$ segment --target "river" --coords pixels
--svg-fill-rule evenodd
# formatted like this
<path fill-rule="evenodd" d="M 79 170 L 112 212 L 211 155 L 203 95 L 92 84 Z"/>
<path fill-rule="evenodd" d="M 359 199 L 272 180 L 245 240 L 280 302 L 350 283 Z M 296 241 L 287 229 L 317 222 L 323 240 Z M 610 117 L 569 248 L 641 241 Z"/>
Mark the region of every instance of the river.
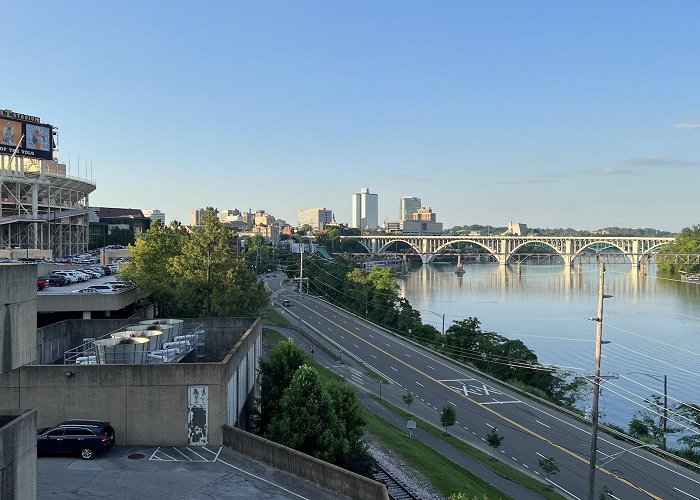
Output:
<path fill-rule="evenodd" d="M 597 315 L 599 268 L 595 264 L 573 269 L 556 265 L 522 265 L 520 269 L 490 264 L 464 265 L 465 275 L 456 277 L 454 264 L 431 264 L 399 272 L 399 290 L 421 314 L 423 321 L 441 329 L 444 313 L 446 330 L 453 321 L 469 317 L 478 317 L 485 331 L 492 331 L 513 339 L 520 339 L 537 354 L 540 362 L 569 368 L 581 375 L 590 375 L 594 371 L 596 323 L 588 319 Z M 619 378 L 604 382 L 600 403 L 601 421 L 626 427 L 635 412 L 645 404 L 642 399 L 657 391 L 663 395 L 663 376 L 668 375 L 669 407 L 678 400 L 700 403 L 700 284 L 665 279 L 657 276 L 655 266 L 650 266 L 648 276 L 641 276 L 631 265 L 607 264 L 605 276 L 605 293 L 612 295 L 604 304 L 603 340 L 611 343 L 603 345 L 602 375 L 618 374 Z M 582 401 L 579 406 L 583 409 L 590 406 L 590 401 Z M 669 445 L 676 440 L 669 436 Z"/>

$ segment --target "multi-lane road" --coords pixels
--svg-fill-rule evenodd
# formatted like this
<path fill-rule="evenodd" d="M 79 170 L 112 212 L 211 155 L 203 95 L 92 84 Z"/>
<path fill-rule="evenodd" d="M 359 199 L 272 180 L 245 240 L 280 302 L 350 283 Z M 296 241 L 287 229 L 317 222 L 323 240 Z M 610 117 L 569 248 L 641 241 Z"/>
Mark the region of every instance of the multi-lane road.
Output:
<path fill-rule="evenodd" d="M 386 331 L 352 314 L 346 312 L 320 299 L 305 295 L 301 303 L 298 292 L 286 287 L 280 273 L 265 278 L 276 302 L 291 301 L 290 312 L 301 316 L 306 327 L 323 336 L 335 346 L 414 394 L 418 401 L 410 409 L 419 416 L 437 423 L 441 409 L 451 404 L 456 411 L 458 423 L 449 432 L 486 450 L 485 437 L 494 427 L 504 439 L 496 454 L 503 460 L 527 473 L 545 478 L 537 463 L 544 457 L 553 457 L 560 471 L 547 480 L 562 493 L 572 498 L 587 499 L 591 432 L 588 424 L 542 404 Z M 644 449 L 599 433 L 595 499 L 604 486 L 618 499 L 656 498 L 661 499 L 700 500 L 700 474 L 660 458 Z"/>

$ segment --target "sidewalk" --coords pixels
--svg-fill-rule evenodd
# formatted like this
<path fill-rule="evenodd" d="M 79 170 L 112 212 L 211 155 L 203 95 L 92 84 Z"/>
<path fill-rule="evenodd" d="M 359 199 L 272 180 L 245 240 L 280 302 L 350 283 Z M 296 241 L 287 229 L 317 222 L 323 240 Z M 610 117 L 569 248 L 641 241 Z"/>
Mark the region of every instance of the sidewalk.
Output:
<path fill-rule="evenodd" d="M 544 497 L 490 470 L 480 462 L 464 454 L 459 450 L 440 439 L 420 429 L 414 429 L 413 438 L 419 440 L 447 458 L 466 469 L 513 498 L 519 500 L 536 500 Z M 397 415 L 372 398 L 375 393 L 376 381 L 364 375 L 365 383 L 353 383 L 358 389 L 359 399 L 369 410 L 396 427 L 405 430 L 407 421 L 402 417 Z M 297 343 L 303 347 L 308 348 L 312 343 L 309 339 L 292 329 L 276 325 L 269 327 L 275 329 L 287 336 L 293 337 Z M 403 389 L 392 384 L 384 384 L 384 397 L 396 405 L 404 393 Z M 333 365 L 332 356 L 324 347 L 316 351 L 316 357 L 319 362 L 328 361 L 327 365 Z M 349 368 L 356 364 L 349 359 L 345 367 Z M 320 347 L 321 342 L 315 342 L 316 346 Z M 341 367 L 336 367 L 336 371 Z"/>
<path fill-rule="evenodd" d="M 413 432 L 413 438 L 419 440 L 446 457 L 500 490 L 504 493 L 518 500 L 533 500 L 543 498 L 536 493 L 495 473 L 476 460 L 464 454 L 459 450 L 423 430 L 417 428 Z M 363 404 L 375 414 L 400 429 L 405 429 L 406 423 L 404 419 L 388 409 L 372 398 L 369 393 L 363 392 L 358 395 Z"/>

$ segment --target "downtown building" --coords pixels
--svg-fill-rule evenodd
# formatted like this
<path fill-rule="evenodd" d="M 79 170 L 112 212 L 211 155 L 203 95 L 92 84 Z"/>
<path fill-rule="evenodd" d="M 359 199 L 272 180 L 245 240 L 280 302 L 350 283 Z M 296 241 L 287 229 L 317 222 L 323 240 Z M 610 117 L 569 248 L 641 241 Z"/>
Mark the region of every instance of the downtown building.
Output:
<path fill-rule="evenodd" d="M 160 221 L 161 225 L 166 225 L 166 214 L 158 209 L 148 209 L 143 211 L 143 215 L 151 219 L 151 221 Z"/>
<path fill-rule="evenodd" d="M 362 188 L 360 192 L 352 195 L 351 227 L 363 229 L 376 229 L 379 227 L 378 220 L 378 194 L 370 193 L 369 188 Z"/>
<path fill-rule="evenodd" d="M 325 208 L 314 208 L 302 209 L 298 211 L 298 223 L 297 227 L 302 228 L 305 224 L 316 230 L 323 230 L 325 226 L 333 221 L 333 214 L 332 210 L 329 210 Z"/>

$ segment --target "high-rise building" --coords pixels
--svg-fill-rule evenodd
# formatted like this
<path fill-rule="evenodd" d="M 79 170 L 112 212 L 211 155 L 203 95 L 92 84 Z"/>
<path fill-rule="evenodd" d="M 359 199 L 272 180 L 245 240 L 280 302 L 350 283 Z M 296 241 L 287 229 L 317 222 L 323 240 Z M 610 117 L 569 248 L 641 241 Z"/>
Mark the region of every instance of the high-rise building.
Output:
<path fill-rule="evenodd" d="M 158 209 L 150 209 L 146 210 L 143 210 L 143 215 L 149 218 L 153 221 L 159 220 L 162 225 L 166 225 L 166 214 Z"/>
<path fill-rule="evenodd" d="M 429 221 L 436 222 L 436 215 L 430 207 L 419 207 L 416 211 L 412 213 L 408 219 L 411 220 Z"/>
<path fill-rule="evenodd" d="M 190 225 L 193 226 L 197 226 L 201 225 L 201 221 L 202 217 L 206 211 L 205 209 L 201 208 L 200 209 L 196 209 L 191 212 L 191 218 Z"/>
<path fill-rule="evenodd" d="M 328 223 L 332 222 L 333 218 L 333 214 L 332 210 L 329 210 L 325 208 L 313 208 L 303 209 L 298 211 L 298 227 L 303 227 L 304 225 L 308 225 L 314 229 L 322 229 Z"/>
<path fill-rule="evenodd" d="M 411 214 L 416 213 L 421 206 L 421 199 L 416 197 L 410 196 L 405 196 L 400 199 L 400 216 L 399 220 L 402 221 L 411 219 Z"/>
<path fill-rule="evenodd" d="M 369 192 L 369 188 L 362 188 L 360 192 L 352 194 L 352 214 L 351 227 L 365 229 L 376 229 L 378 226 L 378 194 L 373 194 Z"/>

